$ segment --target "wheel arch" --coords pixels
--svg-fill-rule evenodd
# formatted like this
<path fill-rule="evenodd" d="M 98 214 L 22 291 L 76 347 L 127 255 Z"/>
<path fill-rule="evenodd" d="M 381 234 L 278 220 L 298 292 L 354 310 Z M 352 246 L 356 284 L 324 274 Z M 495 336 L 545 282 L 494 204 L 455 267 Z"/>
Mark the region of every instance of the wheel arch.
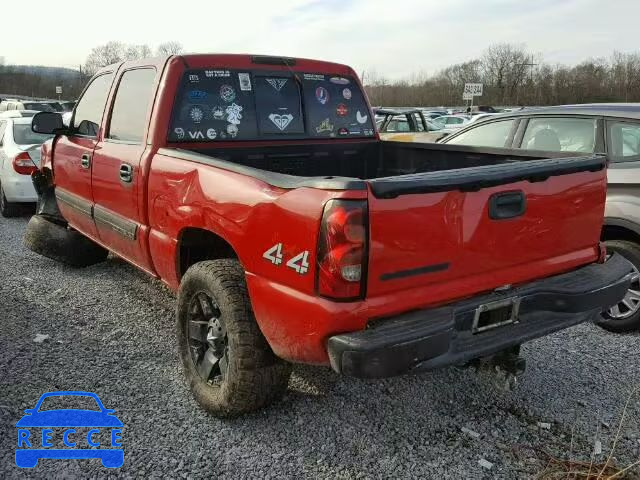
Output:
<path fill-rule="evenodd" d="M 205 260 L 213 260 L 226 258 L 240 260 L 238 254 L 229 241 L 222 236 L 208 229 L 199 227 L 185 227 L 179 232 L 176 253 L 176 264 L 178 276 L 180 280 L 189 267 L 198 262 Z"/>
<path fill-rule="evenodd" d="M 620 218 L 605 218 L 601 234 L 601 241 L 614 240 L 624 240 L 631 241 L 640 245 L 640 225 L 628 220 Z"/>

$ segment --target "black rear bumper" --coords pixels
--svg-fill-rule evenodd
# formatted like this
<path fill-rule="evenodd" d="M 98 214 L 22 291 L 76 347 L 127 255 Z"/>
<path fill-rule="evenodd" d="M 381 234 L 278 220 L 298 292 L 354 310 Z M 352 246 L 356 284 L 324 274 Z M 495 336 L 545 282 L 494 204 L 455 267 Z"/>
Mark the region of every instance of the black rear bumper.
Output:
<path fill-rule="evenodd" d="M 377 378 L 465 363 L 472 359 L 493 354 L 510 347 L 595 318 L 602 310 L 619 302 L 628 290 L 633 269 L 630 263 L 619 255 L 614 254 L 606 263 L 589 265 L 571 272 L 540 280 L 505 291 L 482 295 L 442 307 L 409 312 L 395 317 L 373 321 L 366 330 L 333 336 L 328 339 L 328 351 L 332 368 L 341 374 L 366 378 Z M 476 311 L 479 306 L 514 298 L 519 305 L 517 321 L 473 334 Z"/>

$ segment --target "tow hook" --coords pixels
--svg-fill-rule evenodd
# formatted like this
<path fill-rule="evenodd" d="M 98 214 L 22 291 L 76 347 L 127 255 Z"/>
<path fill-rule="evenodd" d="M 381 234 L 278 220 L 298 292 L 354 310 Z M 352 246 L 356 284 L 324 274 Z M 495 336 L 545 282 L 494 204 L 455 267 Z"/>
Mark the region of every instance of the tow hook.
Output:
<path fill-rule="evenodd" d="M 520 345 L 497 353 L 494 355 L 477 359 L 471 362 L 470 366 L 474 368 L 477 374 L 492 384 L 498 391 L 505 392 L 509 392 L 514 390 L 517 384 L 518 377 L 524 373 L 526 366 L 526 360 L 520 356 Z"/>

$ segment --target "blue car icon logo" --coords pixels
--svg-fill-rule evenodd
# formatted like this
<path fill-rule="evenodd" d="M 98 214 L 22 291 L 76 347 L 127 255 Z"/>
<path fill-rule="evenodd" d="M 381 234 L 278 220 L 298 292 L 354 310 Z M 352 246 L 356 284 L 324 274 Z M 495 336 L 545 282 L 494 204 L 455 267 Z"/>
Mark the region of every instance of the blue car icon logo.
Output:
<path fill-rule="evenodd" d="M 78 391 L 57 391 L 43 394 L 33 409 L 26 409 L 25 414 L 16 424 L 18 431 L 18 447 L 15 451 L 15 464 L 21 468 L 32 468 L 36 466 L 39 459 L 84 459 L 99 458 L 105 468 L 120 468 L 124 462 L 124 453 L 121 447 L 121 428 L 123 424 L 114 414 L 114 410 L 106 409 L 95 393 Z M 89 404 L 92 409 L 76 408 L 47 408 L 47 406 L 56 405 L 61 399 L 71 406 L 75 403 Z"/>

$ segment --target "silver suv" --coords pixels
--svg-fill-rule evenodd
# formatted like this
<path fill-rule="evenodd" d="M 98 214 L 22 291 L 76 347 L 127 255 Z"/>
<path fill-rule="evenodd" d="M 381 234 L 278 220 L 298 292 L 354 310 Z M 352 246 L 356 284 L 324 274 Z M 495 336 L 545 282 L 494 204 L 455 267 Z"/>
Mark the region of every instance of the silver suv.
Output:
<path fill-rule="evenodd" d="M 636 275 L 626 296 L 621 302 L 604 313 L 599 323 L 605 329 L 616 332 L 623 332 L 640 329 L 640 231 L 640 104 L 583 104 L 525 110 L 515 113 L 497 115 L 480 120 L 441 140 L 440 143 L 529 150 L 539 152 L 554 151 L 606 154 L 610 161 L 608 176 L 608 191 L 602 237 L 609 251 L 620 253 L 636 266 Z"/>

